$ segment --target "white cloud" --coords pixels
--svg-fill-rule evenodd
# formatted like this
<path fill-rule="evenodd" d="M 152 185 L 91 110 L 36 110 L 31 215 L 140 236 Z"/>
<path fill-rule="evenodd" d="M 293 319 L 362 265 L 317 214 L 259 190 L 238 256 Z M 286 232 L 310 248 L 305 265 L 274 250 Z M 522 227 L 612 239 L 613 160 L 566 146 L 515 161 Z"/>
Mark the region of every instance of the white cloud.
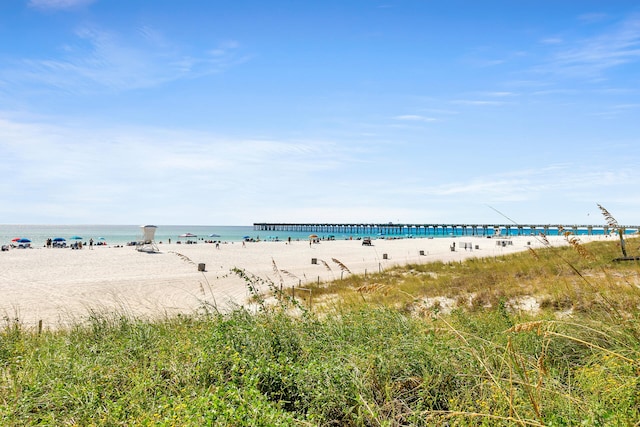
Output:
<path fill-rule="evenodd" d="M 211 133 L 167 128 L 76 126 L 0 116 L 0 154 L 5 172 L 0 187 L 0 214 L 7 222 L 100 223 L 130 223 L 145 222 L 172 223 L 249 224 L 255 221 L 404 221 L 410 222 L 491 220 L 494 213 L 485 205 L 497 204 L 501 210 L 520 220 L 563 220 L 553 211 L 536 205 L 565 206 L 592 202 L 610 203 L 622 194 L 628 194 L 640 177 L 631 160 L 624 165 L 599 157 L 596 164 L 579 165 L 570 163 L 522 169 L 522 164 L 485 162 L 485 167 L 458 169 L 448 164 L 444 169 L 433 163 L 420 172 L 394 157 L 398 146 L 376 153 L 383 148 L 326 140 L 293 140 L 258 138 L 229 138 Z"/>
<path fill-rule="evenodd" d="M 185 130 L 136 128 L 75 128 L 63 125 L 20 122 L 2 119 L 0 123 L 0 158 L 9 163 L 4 169 L 9 176 L 3 181 L 0 204 L 8 209 L 4 220 L 15 214 L 8 208 L 19 203 L 34 215 L 51 216 L 57 211 L 81 222 L 88 220 L 111 223 L 136 221 L 140 206 L 163 204 L 166 211 L 177 217 L 169 222 L 185 221 L 177 216 L 181 210 L 198 208 L 191 213 L 183 213 L 185 217 L 203 215 L 202 209 L 216 211 L 227 223 L 244 224 L 263 206 L 288 200 L 304 200 L 304 194 L 312 195 L 319 188 L 315 181 L 325 176 L 343 177 L 348 174 L 347 168 L 353 165 L 351 149 L 325 141 L 305 140 L 231 139 L 212 134 Z M 39 221 L 56 221 L 50 218 Z M 49 209 L 42 206 L 55 205 Z M 333 185 L 329 180 L 323 183 Z"/>

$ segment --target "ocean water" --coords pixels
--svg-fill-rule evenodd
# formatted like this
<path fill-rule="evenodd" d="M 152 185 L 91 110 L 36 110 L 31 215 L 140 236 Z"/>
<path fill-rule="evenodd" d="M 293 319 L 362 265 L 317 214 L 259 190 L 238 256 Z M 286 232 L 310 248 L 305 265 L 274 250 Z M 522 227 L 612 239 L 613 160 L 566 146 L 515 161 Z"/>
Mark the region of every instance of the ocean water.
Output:
<path fill-rule="evenodd" d="M 122 245 L 139 240 L 142 235 L 142 228 L 138 225 L 0 225 L 0 243 L 6 244 L 15 238 L 26 238 L 32 241 L 31 246 L 44 246 L 48 238 L 60 237 L 66 239 L 67 244 L 75 242 L 71 238 L 75 236 L 82 237 L 82 242 L 87 243 L 92 238 L 95 243 L 104 242 L 110 245 Z M 156 242 L 174 242 L 187 239 L 178 237 L 182 234 L 190 233 L 198 236 L 190 240 L 202 240 L 241 241 L 245 235 L 255 238 L 256 234 L 253 230 L 253 226 L 202 226 L 158 225 L 155 236 Z M 209 237 L 212 233 L 221 237 Z"/>
<path fill-rule="evenodd" d="M 75 242 L 71 238 L 77 236 L 82 238 L 82 243 L 88 243 L 91 238 L 97 243 L 104 242 L 110 245 L 122 245 L 139 240 L 142 235 L 141 226 L 137 225 L 6 225 L 0 224 L 0 244 L 7 244 L 16 238 L 26 238 L 32 241 L 31 246 L 44 246 L 48 238 L 60 237 L 66 239 L 67 244 Z M 189 240 L 208 241 L 239 242 L 247 238 L 265 241 L 284 241 L 290 238 L 294 240 L 308 240 L 310 232 L 276 231 L 255 231 L 253 226 L 229 226 L 157 225 L 155 236 L 155 242 L 174 242 L 187 240 L 179 236 L 190 232 L 198 237 L 187 239 Z M 328 238 L 330 235 L 337 239 L 345 239 L 362 237 L 355 233 L 344 234 L 334 233 L 315 233 L 321 238 Z"/>
<path fill-rule="evenodd" d="M 104 242 L 110 245 L 123 245 L 138 240 L 142 235 L 142 228 L 138 225 L 0 225 L 0 244 L 8 244 L 15 238 L 26 238 L 32 241 L 31 246 L 44 246 L 48 238 L 62 237 L 66 239 L 68 244 L 73 241 L 72 237 L 77 236 L 82 237 L 82 241 L 87 243 L 91 237 L 95 242 Z M 198 236 L 190 239 L 236 242 L 249 238 L 257 240 L 270 241 L 283 241 L 289 238 L 293 240 L 307 240 L 311 233 L 307 231 L 256 231 L 253 226 L 158 225 L 155 237 L 156 242 L 174 242 L 187 239 L 178 237 L 186 232 Z M 411 238 L 463 236 L 461 228 L 454 229 L 450 227 L 440 228 L 434 233 L 432 228 L 426 235 L 424 229 L 406 228 L 401 233 L 385 235 L 385 231 L 377 229 L 357 230 L 347 233 L 323 232 L 314 232 L 322 239 L 332 237 L 339 240 L 353 238 L 361 238 L 365 236 L 378 237 Z M 516 228 L 511 228 L 510 235 L 532 235 L 532 231 L 526 228 L 520 231 Z M 587 235 L 589 230 L 580 227 L 575 234 L 580 235 Z M 548 235 L 558 235 L 558 229 L 551 228 Z M 603 230 L 594 228 L 592 233 L 603 235 Z M 501 232 L 502 237 L 507 235 L 507 230 L 503 228 Z M 493 235 L 495 230 L 489 229 L 489 235 Z M 627 230 L 628 234 L 638 230 Z"/>

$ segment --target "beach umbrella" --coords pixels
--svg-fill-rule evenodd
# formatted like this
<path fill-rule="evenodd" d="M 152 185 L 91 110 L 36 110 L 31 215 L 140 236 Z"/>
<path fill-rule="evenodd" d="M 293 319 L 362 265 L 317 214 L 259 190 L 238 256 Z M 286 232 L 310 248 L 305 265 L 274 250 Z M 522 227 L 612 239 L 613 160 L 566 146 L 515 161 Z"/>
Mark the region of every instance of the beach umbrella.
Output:
<path fill-rule="evenodd" d="M 250 236 L 246 235 L 247 236 L 243 236 L 243 239 L 250 239 Z"/>
<path fill-rule="evenodd" d="M 82 240 L 83 238 L 79 236 L 73 236 L 69 239 L 76 240 Z"/>
<path fill-rule="evenodd" d="M 103 237 L 98 237 L 98 240 L 105 240 L 105 238 Z"/>
<path fill-rule="evenodd" d="M 318 237 L 318 235 L 314 234 L 313 234 L 308 237 L 311 239 L 317 239 Z"/>
<path fill-rule="evenodd" d="M 55 237 L 57 238 L 53 238 L 52 241 L 57 242 L 67 241 L 65 240 L 67 239 L 60 237 Z"/>
<path fill-rule="evenodd" d="M 19 243 L 31 243 L 31 240 L 30 240 L 26 238 L 22 238 L 16 241 Z"/>
<path fill-rule="evenodd" d="M 15 237 L 17 238 L 13 238 L 12 241 L 15 242 L 19 241 L 21 239 L 19 238 Z"/>

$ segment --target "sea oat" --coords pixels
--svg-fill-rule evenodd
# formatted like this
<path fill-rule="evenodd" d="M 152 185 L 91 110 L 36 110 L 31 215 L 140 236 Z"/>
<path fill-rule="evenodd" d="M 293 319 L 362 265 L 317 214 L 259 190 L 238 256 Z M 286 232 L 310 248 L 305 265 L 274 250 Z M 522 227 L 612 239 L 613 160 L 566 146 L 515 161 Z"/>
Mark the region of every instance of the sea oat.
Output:
<path fill-rule="evenodd" d="M 580 239 L 570 233 L 565 233 L 565 239 L 569 245 L 575 249 L 582 258 L 590 260 L 595 260 L 595 258 L 581 243 Z"/>
<path fill-rule="evenodd" d="M 550 246 L 550 243 L 546 234 L 542 233 L 540 233 L 540 237 L 542 241 L 543 245 L 547 247 Z"/>
<path fill-rule="evenodd" d="M 528 322 L 517 324 L 505 331 L 507 332 L 511 332 L 515 333 L 526 332 L 536 331 L 537 334 L 540 335 L 542 331 L 542 326 L 547 323 L 543 321 L 531 321 L 533 322 Z"/>
<path fill-rule="evenodd" d="M 379 291 L 383 291 L 385 295 L 388 287 L 388 286 L 383 284 L 375 283 L 373 284 L 366 284 L 356 288 L 356 291 L 363 293 L 371 293 Z"/>
<path fill-rule="evenodd" d="M 347 266 L 340 261 L 335 258 L 332 258 L 332 261 L 338 265 L 342 271 L 347 271 L 348 273 L 352 273 L 351 272 Z"/>
<path fill-rule="evenodd" d="M 281 270 L 279 271 L 289 277 L 300 280 L 296 275 L 286 270 Z"/>
<path fill-rule="evenodd" d="M 602 213 L 609 227 L 616 229 L 620 227 L 617 221 L 609 211 L 601 205 L 597 204 L 598 207 Z"/>

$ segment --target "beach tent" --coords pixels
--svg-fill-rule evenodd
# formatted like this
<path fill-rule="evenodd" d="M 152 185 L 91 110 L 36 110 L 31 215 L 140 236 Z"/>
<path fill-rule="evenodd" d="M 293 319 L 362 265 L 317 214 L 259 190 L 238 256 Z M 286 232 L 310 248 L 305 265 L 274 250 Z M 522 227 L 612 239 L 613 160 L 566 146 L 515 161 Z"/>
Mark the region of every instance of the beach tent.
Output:
<path fill-rule="evenodd" d="M 185 244 L 186 243 L 197 243 L 197 235 L 188 232 L 180 235 L 179 234 L 179 239 L 185 238 L 186 240 Z"/>
<path fill-rule="evenodd" d="M 13 241 L 19 244 L 18 247 L 21 248 L 29 248 L 30 246 L 31 240 L 27 238 L 20 238 L 17 240 L 14 239 Z"/>
<path fill-rule="evenodd" d="M 155 242 L 155 233 L 158 227 L 154 225 L 144 225 L 141 226 L 143 234 L 139 241 L 136 242 L 136 248 L 138 251 L 151 253 L 155 252 L 159 252 L 159 249 Z"/>

